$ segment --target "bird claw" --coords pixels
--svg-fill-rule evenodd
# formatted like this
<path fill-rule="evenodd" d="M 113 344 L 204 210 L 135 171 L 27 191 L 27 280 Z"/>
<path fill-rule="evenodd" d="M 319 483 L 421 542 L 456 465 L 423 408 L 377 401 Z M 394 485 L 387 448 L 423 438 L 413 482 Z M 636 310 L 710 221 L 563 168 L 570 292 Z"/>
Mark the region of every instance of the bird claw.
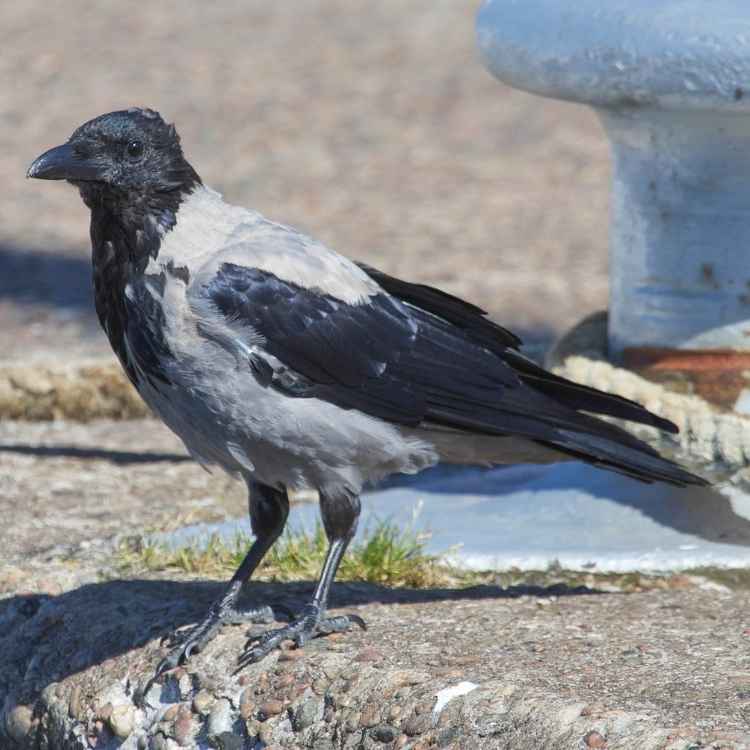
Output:
<path fill-rule="evenodd" d="M 273 611 L 269 606 L 265 606 L 246 610 L 237 610 L 233 608 L 229 608 L 219 611 L 212 608 L 203 620 L 185 633 L 177 631 L 165 637 L 172 649 L 160 662 L 155 671 L 155 678 L 176 667 L 186 662 L 194 653 L 199 652 L 212 640 L 224 624 L 240 624 L 244 623 L 267 624 L 276 620 Z"/>
<path fill-rule="evenodd" d="M 159 642 L 160 646 L 173 648 L 185 641 L 190 633 L 195 629 L 195 626 L 184 626 L 186 627 L 181 627 L 173 631 L 162 636 Z"/>
<path fill-rule="evenodd" d="M 323 612 L 317 607 L 309 606 L 303 613 L 294 619 L 287 625 L 281 628 L 266 631 L 249 637 L 245 649 L 239 659 L 235 674 L 251 664 L 259 661 L 286 641 L 291 641 L 296 648 L 302 648 L 309 641 L 315 638 L 350 630 L 352 625 L 356 625 L 364 631 L 368 629 L 365 622 L 360 616 L 353 614 L 348 614 L 329 617 L 323 617 Z"/>

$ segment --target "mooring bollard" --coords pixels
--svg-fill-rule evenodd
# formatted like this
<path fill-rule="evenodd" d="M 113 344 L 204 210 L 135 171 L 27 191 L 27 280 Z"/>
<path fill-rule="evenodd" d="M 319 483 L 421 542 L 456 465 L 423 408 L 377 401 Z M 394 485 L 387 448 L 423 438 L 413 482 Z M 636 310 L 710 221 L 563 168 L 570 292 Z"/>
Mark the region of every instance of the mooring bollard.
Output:
<path fill-rule="evenodd" d="M 503 82 L 536 94 L 585 103 L 595 108 L 610 138 L 614 160 L 610 226 L 609 352 L 613 358 L 639 370 L 681 373 L 700 392 L 719 403 L 750 411 L 750 22 L 750 5 L 744 0 L 586 0 L 485 0 L 477 19 L 478 44 L 487 67 Z"/>

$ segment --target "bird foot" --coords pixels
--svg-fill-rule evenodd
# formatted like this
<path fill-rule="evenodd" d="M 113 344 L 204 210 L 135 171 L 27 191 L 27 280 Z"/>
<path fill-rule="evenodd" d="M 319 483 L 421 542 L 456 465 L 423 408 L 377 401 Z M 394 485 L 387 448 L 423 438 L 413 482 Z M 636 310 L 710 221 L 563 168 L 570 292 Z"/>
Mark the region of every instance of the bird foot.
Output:
<path fill-rule="evenodd" d="M 243 652 L 238 661 L 237 671 L 241 670 L 247 666 L 260 660 L 277 648 L 285 641 L 292 641 L 297 648 L 301 648 L 311 639 L 335 633 L 348 631 L 353 625 L 357 625 L 363 630 L 367 630 L 367 625 L 362 618 L 354 614 L 349 614 L 332 617 L 324 617 L 324 611 L 319 606 L 311 604 L 304 609 L 302 614 L 293 620 L 287 626 L 277 629 L 269 630 L 259 634 L 250 636 Z"/>
<path fill-rule="evenodd" d="M 267 606 L 243 610 L 239 610 L 232 607 L 218 607 L 213 605 L 204 619 L 185 633 L 177 631 L 168 636 L 167 643 L 173 648 L 170 652 L 159 664 L 156 669 L 155 678 L 187 661 L 193 653 L 201 651 L 216 635 L 222 626 L 228 624 L 235 624 L 258 623 L 267 624 L 274 621 L 275 617 L 271 608 Z"/>

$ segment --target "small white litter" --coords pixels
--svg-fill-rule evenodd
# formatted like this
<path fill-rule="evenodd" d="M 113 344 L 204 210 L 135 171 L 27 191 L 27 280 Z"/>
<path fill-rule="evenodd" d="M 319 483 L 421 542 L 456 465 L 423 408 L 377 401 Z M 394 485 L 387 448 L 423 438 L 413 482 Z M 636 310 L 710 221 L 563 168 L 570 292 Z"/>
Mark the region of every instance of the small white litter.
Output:
<path fill-rule="evenodd" d="M 437 693 L 437 699 L 433 711 L 433 715 L 439 715 L 448 703 L 455 698 L 468 694 L 480 686 L 469 681 L 463 681 L 453 686 L 447 687 Z"/>

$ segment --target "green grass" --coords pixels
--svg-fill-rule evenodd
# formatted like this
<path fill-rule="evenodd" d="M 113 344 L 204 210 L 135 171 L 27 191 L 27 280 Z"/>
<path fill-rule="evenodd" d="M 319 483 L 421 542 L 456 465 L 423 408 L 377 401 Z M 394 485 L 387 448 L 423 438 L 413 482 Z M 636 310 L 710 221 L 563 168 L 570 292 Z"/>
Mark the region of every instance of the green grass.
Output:
<path fill-rule="evenodd" d="M 659 589 L 690 588 L 696 584 L 695 576 L 717 582 L 735 589 L 750 589 L 750 571 L 701 568 L 676 574 L 626 573 L 603 573 L 566 570 L 555 565 L 536 571 L 514 569 L 498 572 L 474 572 L 452 566 L 425 551 L 427 537 L 416 533 L 410 528 L 403 529 L 387 521 L 381 521 L 368 530 L 350 548 L 343 560 L 337 576 L 338 581 L 363 581 L 385 585 L 417 588 L 444 587 L 460 588 L 485 584 L 504 588 L 545 589 L 552 594 L 582 587 L 607 591 L 632 592 Z M 214 535 L 206 545 L 171 549 L 141 537 L 129 538 L 120 545 L 115 566 L 119 574 L 136 575 L 146 572 L 172 572 L 198 577 L 228 578 L 238 567 L 252 542 L 252 537 L 241 533 L 229 541 Z M 270 551 L 253 577 L 258 580 L 277 581 L 316 580 L 325 557 L 327 542 L 323 529 L 318 525 L 314 533 L 287 531 Z"/>
<path fill-rule="evenodd" d="M 447 582 L 450 577 L 447 567 L 439 562 L 438 558 L 425 552 L 426 537 L 385 522 L 379 522 L 351 547 L 342 562 L 337 577 L 341 581 L 364 581 L 391 586 L 426 587 Z M 145 571 L 176 571 L 192 575 L 224 577 L 232 574 L 239 565 L 252 541 L 252 537 L 239 533 L 233 540 L 225 540 L 213 535 L 206 546 L 188 546 L 174 550 L 138 537 L 124 540 L 119 551 L 119 567 L 121 572 L 134 573 Z M 263 561 L 253 578 L 274 581 L 315 580 L 324 561 L 328 541 L 321 526 L 314 532 L 286 532 L 274 546 Z"/>

